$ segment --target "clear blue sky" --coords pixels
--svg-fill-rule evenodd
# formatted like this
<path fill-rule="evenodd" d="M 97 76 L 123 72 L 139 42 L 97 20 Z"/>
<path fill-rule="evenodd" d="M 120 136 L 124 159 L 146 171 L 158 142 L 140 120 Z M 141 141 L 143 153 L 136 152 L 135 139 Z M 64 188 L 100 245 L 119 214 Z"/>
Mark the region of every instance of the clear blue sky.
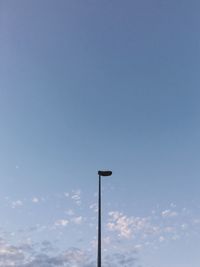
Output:
<path fill-rule="evenodd" d="M 161 1 L 77 0 L 7 1 L 1 0 L 0 5 L 0 202 L 0 266 L 7 267 L 51 267 L 56 266 L 95 267 L 96 233 L 97 169 L 110 169 L 114 172 L 111 178 L 103 180 L 103 229 L 104 267 L 111 266 L 172 267 L 199 267 L 200 225 L 200 181 L 199 177 L 200 143 L 200 104 L 200 83 L 199 74 L 200 70 L 199 35 L 200 19 L 199 15 L 200 5 L 198 1 Z M 115 252 L 116 263 L 112 263 Z"/>

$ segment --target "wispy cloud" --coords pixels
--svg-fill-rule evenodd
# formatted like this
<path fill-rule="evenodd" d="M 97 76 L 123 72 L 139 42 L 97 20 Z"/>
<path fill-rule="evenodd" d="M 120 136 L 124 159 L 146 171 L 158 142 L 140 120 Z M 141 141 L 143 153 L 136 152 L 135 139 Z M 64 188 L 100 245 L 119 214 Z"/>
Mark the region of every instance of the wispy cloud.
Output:
<path fill-rule="evenodd" d="M 82 204 L 81 203 L 81 190 L 75 190 L 73 191 L 72 192 L 71 199 L 78 205 Z"/>
<path fill-rule="evenodd" d="M 71 219 L 71 223 L 72 222 L 78 225 L 82 224 L 83 220 L 83 217 L 81 216 L 77 216 L 79 217 L 75 217 Z"/>
<path fill-rule="evenodd" d="M 39 198 L 37 197 L 33 197 L 32 200 L 33 203 L 39 203 Z"/>
<path fill-rule="evenodd" d="M 163 218 L 175 217 L 179 214 L 175 211 L 173 211 L 169 209 L 162 211 L 161 214 Z"/>
<path fill-rule="evenodd" d="M 96 267 L 96 259 L 90 254 L 86 251 L 78 248 L 70 248 L 62 252 L 54 253 L 52 244 L 48 241 L 44 241 L 40 244 L 38 244 L 39 249 L 36 250 L 35 246 L 32 244 L 26 244 L 26 243 L 13 246 L 4 240 L 0 238 L 0 267 L 59 267 L 63 266 L 70 267 Z M 122 252 L 117 252 L 113 254 L 106 255 L 103 259 L 103 263 L 105 267 L 115 266 L 118 267 L 131 267 L 138 266 L 137 254 L 133 251 L 127 251 L 126 253 Z"/>
<path fill-rule="evenodd" d="M 60 226 L 65 227 L 68 225 L 69 221 L 66 219 L 60 219 L 56 221 L 54 225 L 56 226 Z"/>
<path fill-rule="evenodd" d="M 0 236 L 13 238 L 30 238 L 35 241 L 39 240 L 43 237 L 48 236 L 52 240 L 58 236 L 61 232 L 67 234 L 69 233 L 74 235 L 76 240 L 80 238 L 84 239 L 85 232 L 89 233 L 87 238 L 88 244 L 93 239 L 96 232 L 97 220 L 97 204 L 92 198 L 87 200 L 87 202 L 80 206 L 81 201 L 83 200 L 81 190 L 70 190 L 66 197 L 64 192 L 45 196 L 45 201 L 43 201 L 44 196 L 36 194 L 29 197 L 17 199 L 9 197 L 3 198 L 4 208 L 12 208 L 10 214 L 17 217 L 18 219 L 15 229 L 9 231 L 0 229 Z M 146 246 L 156 247 L 183 238 L 189 238 L 193 235 L 200 235 L 200 217 L 199 210 L 190 210 L 186 208 L 182 208 L 173 203 L 163 207 L 157 205 L 151 209 L 145 214 L 138 216 L 130 212 L 125 213 L 123 210 L 113 210 L 109 211 L 109 206 L 106 206 L 107 212 L 103 216 L 103 222 L 102 226 L 105 233 L 103 240 L 105 249 L 112 248 L 118 248 L 130 243 L 136 249 L 142 250 Z M 28 223 L 26 227 L 21 226 L 21 218 L 23 218 L 22 224 Z M 56 210 L 52 214 L 50 208 Z M 43 214 L 44 207 L 47 213 Z M 39 216 L 36 216 L 36 212 L 39 212 Z M 3 226 L 6 228 L 6 221 Z M 37 209 L 32 205 L 37 205 Z M 29 220 L 31 215 L 33 219 Z M 47 218 L 44 214 L 48 214 Z M 67 245 L 69 241 L 65 241 Z"/>
<path fill-rule="evenodd" d="M 127 239 L 138 237 L 138 235 L 140 235 L 140 239 L 145 239 L 146 236 L 158 234 L 160 232 L 160 228 L 157 226 L 152 224 L 152 223 L 149 217 L 137 217 L 124 215 L 122 212 L 114 211 L 110 212 L 109 213 L 109 221 L 107 224 L 107 228 L 111 231 L 113 231 L 117 233 L 119 237 Z"/>
<path fill-rule="evenodd" d="M 155 210 L 150 215 L 142 217 L 136 216 L 131 216 L 118 211 L 112 211 L 108 213 L 108 221 L 106 225 L 108 230 L 108 231 L 112 233 L 112 239 L 121 241 L 130 240 L 133 246 L 137 246 L 141 247 L 148 246 L 153 244 L 157 246 L 162 243 L 176 240 L 182 238 L 188 238 L 193 234 L 200 233 L 200 220 L 194 220 L 192 215 L 185 209 L 175 210 L 176 206 L 173 204 L 173 209 Z"/>
<path fill-rule="evenodd" d="M 67 199 L 70 195 L 70 193 L 69 192 L 65 192 L 64 195 Z"/>
<path fill-rule="evenodd" d="M 96 214 L 98 210 L 98 208 L 97 203 L 92 203 L 94 204 L 90 204 L 89 207 L 89 208 L 95 212 Z"/>
<path fill-rule="evenodd" d="M 21 200 L 15 200 L 17 201 L 12 201 L 11 206 L 14 210 L 15 208 L 23 206 L 23 201 Z"/>
<path fill-rule="evenodd" d="M 71 209 L 70 209 L 65 212 L 68 216 L 72 216 L 76 213 Z"/>

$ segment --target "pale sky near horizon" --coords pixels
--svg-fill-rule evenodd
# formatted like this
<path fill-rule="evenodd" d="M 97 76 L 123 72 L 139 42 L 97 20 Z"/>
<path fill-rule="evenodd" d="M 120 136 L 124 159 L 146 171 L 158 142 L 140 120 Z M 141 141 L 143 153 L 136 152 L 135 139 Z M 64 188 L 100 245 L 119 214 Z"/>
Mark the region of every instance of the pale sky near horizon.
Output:
<path fill-rule="evenodd" d="M 199 99 L 200 95 L 200 56 L 199 49 L 200 3 L 196 0 L 186 1 L 108 0 L 57 0 L 17 0 L 0 0 L 0 7 L 0 215 L 0 267 L 57 267 L 61 266 L 80 267 L 96 267 L 97 183 L 97 170 L 102 169 L 112 169 L 113 175 L 102 180 L 103 235 L 103 266 L 108 267 L 199 267 L 200 263 L 199 251 L 200 243 L 200 164 L 200 125 L 199 121 L 200 111 Z"/>

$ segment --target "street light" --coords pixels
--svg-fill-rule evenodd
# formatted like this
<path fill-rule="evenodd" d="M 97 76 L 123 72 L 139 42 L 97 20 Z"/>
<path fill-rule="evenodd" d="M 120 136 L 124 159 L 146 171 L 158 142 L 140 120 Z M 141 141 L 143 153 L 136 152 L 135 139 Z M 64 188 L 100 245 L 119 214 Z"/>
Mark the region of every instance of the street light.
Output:
<path fill-rule="evenodd" d="M 101 176 L 105 177 L 106 176 L 110 176 L 112 175 L 112 171 L 108 171 L 109 170 L 105 171 L 98 171 L 99 179 L 99 184 L 98 201 L 98 250 L 97 254 L 98 252 L 97 259 L 97 267 L 101 267 Z"/>

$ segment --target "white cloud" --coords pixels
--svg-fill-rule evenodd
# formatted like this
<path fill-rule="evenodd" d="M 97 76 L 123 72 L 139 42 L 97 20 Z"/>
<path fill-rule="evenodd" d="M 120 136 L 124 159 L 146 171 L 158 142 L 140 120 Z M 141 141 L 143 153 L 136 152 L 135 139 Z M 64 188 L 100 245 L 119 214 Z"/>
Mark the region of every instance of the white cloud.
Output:
<path fill-rule="evenodd" d="M 88 207 L 96 213 L 98 212 L 98 208 L 97 203 L 94 203 L 92 204 Z"/>
<path fill-rule="evenodd" d="M 79 190 L 72 191 L 72 194 L 71 199 L 74 200 L 77 205 L 80 205 L 81 203 L 81 191 L 80 190 Z"/>
<path fill-rule="evenodd" d="M 74 211 L 72 209 L 68 209 L 70 210 L 66 211 L 66 214 L 70 216 L 73 216 L 74 215 Z"/>
<path fill-rule="evenodd" d="M 70 195 L 68 192 L 65 192 L 64 194 L 67 199 Z"/>
<path fill-rule="evenodd" d="M 15 246 L 7 244 L 2 238 L 0 241 L 0 267 L 4 267 L 19 266 L 17 265 L 24 261 L 25 257 L 24 254 L 21 249 Z"/>
<path fill-rule="evenodd" d="M 25 244 L 21 244 L 14 246 L 0 239 L 0 267 L 59 267 L 63 266 L 70 267 L 96 267 L 96 260 L 92 253 L 90 254 L 83 250 L 76 248 L 69 248 L 63 252 L 59 252 L 51 254 L 54 250 L 52 244 L 48 241 L 44 241 L 40 243 L 37 247 L 42 249 L 36 250 L 33 243 L 29 243 Z M 102 261 L 105 267 L 113 266 L 118 267 L 131 267 L 136 266 L 137 260 L 137 254 L 133 251 L 124 251 L 122 252 L 117 252 L 114 254 L 105 255 L 102 259 Z"/>
<path fill-rule="evenodd" d="M 162 236 L 159 237 L 159 242 L 164 242 L 165 240 L 166 239 Z"/>
<path fill-rule="evenodd" d="M 181 237 L 177 234 L 176 234 L 172 236 L 172 240 L 177 240 Z"/>
<path fill-rule="evenodd" d="M 76 224 L 81 224 L 83 221 L 83 217 L 81 216 L 77 216 L 79 217 L 75 217 L 71 219 L 72 222 Z"/>
<path fill-rule="evenodd" d="M 109 214 L 110 218 L 108 224 L 107 222 L 107 226 L 109 230 L 118 232 L 118 235 L 125 238 L 130 238 L 139 231 L 155 230 L 152 226 L 151 227 L 147 218 L 135 217 L 129 217 L 117 211 L 111 211 L 113 212 L 109 212 Z"/>
<path fill-rule="evenodd" d="M 131 243 L 135 249 L 137 245 L 142 248 L 152 245 L 156 245 L 159 247 L 164 240 L 169 241 L 175 240 L 181 238 L 187 238 L 194 233 L 200 234 L 200 221 L 198 217 L 198 213 L 194 214 L 189 210 L 178 208 L 176 206 L 169 203 L 169 206 L 164 209 L 160 207 L 154 207 L 150 209 L 148 214 L 144 214 L 144 216 L 134 216 L 118 211 L 110 211 L 107 218 L 105 213 L 103 217 L 107 220 L 106 222 L 106 236 L 109 236 L 109 240 L 101 240 L 104 242 L 105 248 L 118 248 Z M 83 231 L 82 224 L 84 225 L 84 230 L 88 227 L 87 231 L 92 233 L 90 227 L 97 227 L 97 216 L 91 211 L 97 211 L 97 204 L 94 199 L 91 203 L 88 201 L 84 206 L 78 207 L 72 203 L 81 201 L 81 190 L 70 191 L 70 195 L 65 196 L 69 199 L 64 198 L 64 192 L 60 193 L 61 198 L 54 195 L 45 197 L 51 206 L 53 205 L 55 209 L 57 204 L 59 208 L 58 212 L 59 216 L 54 218 L 55 214 L 49 215 L 54 217 L 48 218 L 52 223 L 43 220 L 44 212 L 39 219 L 36 215 L 36 209 L 32 209 L 28 210 L 29 205 L 26 206 L 26 200 L 30 205 L 31 201 L 34 203 L 42 202 L 42 197 L 36 194 L 20 200 L 12 201 L 16 199 L 9 197 L 5 198 L 6 206 L 15 208 L 23 206 L 28 208 L 27 209 L 23 208 L 19 210 L 22 215 L 26 215 L 29 211 L 39 221 L 34 221 L 34 225 L 39 222 L 46 225 L 35 228 L 28 225 L 26 229 L 20 229 L 22 232 L 15 232 L 15 239 L 17 239 L 22 233 L 33 240 L 36 235 L 44 235 L 49 233 L 49 237 L 59 234 L 61 239 L 62 233 L 65 228 L 70 230 L 70 226 L 73 231 L 78 230 L 77 235 L 82 235 Z M 89 213 L 85 213 L 83 209 L 86 207 L 91 210 Z M 18 209 L 12 211 L 18 215 Z M 75 239 L 77 237 L 75 232 Z"/>
<path fill-rule="evenodd" d="M 159 244 L 165 241 L 170 241 L 179 239 L 183 238 L 187 238 L 191 237 L 194 233 L 200 235 L 200 221 L 197 216 L 196 219 L 193 219 L 192 213 L 187 210 L 181 210 L 166 209 L 162 211 L 158 210 L 152 213 L 150 210 L 150 216 L 142 217 L 136 217 L 127 215 L 122 212 L 116 211 L 112 211 L 108 213 L 109 217 L 108 216 L 107 229 L 113 233 L 112 237 L 116 245 L 119 240 L 121 244 L 125 242 L 130 242 L 125 239 L 131 239 L 133 246 L 138 243 L 145 247 L 151 244 L 159 246 Z M 175 208 L 176 204 L 173 204 L 174 209 Z"/>
<path fill-rule="evenodd" d="M 134 247 L 135 251 L 136 249 L 137 251 L 142 249 L 143 247 L 143 245 L 141 244 L 136 244 Z"/>
<path fill-rule="evenodd" d="M 130 227 L 130 223 L 129 223 L 127 218 L 125 217 L 126 216 L 119 218 L 116 223 L 111 222 L 107 224 L 107 225 L 110 230 L 114 230 L 119 232 L 119 235 L 126 238 L 130 238 L 132 234 L 131 228 Z"/>
<path fill-rule="evenodd" d="M 11 204 L 11 206 L 13 209 L 19 207 L 23 206 L 23 202 L 20 200 L 15 200 L 17 201 L 13 201 Z"/>
<path fill-rule="evenodd" d="M 35 197 L 33 197 L 32 200 L 33 203 L 38 203 L 39 202 L 39 198 Z"/>
<path fill-rule="evenodd" d="M 113 212 L 109 212 L 109 216 L 111 217 L 111 221 L 107 224 L 108 229 L 112 231 L 117 231 L 121 237 L 130 238 L 132 234 L 132 230 L 131 227 L 132 223 L 132 219 L 125 216 L 121 213 L 117 211 L 111 211 Z"/>
<path fill-rule="evenodd" d="M 64 227 L 67 226 L 67 223 L 68 225 L 69 221 L 65 219 L 61 219 L 59 221 L 58 219 L 55 223 L 55 226 L 60 226 Z"/>
<path fill-rule="evenodd" d="M 169 233 L 173 233 L 177 230 L 173 227 L 169 226 L 165 227 L 164 228 L 164 232 Z"/>
<path fill-rule="evenodd" d="M 175 217 L 179 214 L 177 212 L 169 210 L 169 209 L 162 211 L 161 214 L 163 218 Z"/>
<path fill-rule="evenodd" d="M 176 204 L 172 203 L 170 205 L 171 208 L 176 208 Z"/>
<path fill-rule="evenodd" d="M 103 238 L 103 243 L 107 245 L 109 245 L 111 241 L 111 238 L 108 236 Z"/>

